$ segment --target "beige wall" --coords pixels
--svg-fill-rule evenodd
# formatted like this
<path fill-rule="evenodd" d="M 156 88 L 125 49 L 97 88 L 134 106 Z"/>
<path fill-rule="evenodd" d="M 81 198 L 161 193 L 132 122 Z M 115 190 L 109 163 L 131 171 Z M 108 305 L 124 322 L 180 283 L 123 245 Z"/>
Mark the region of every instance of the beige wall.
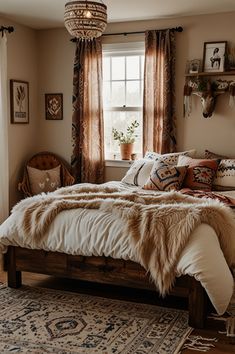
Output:
<path fill-rule="evenodd" d="M 10 79 L 29 81 L 29 124 L 10 124 L 10 109 L 8 118 L 9 124 L 9 166 L 10 188 L 10 207 L 18 200 L 17 184 L 22 174 L 22 167 L 25 160 L 37 150 L 37 132 L 38 110 L 37 90 L 38 86 L 37 80 L 38 76 L 38 62 L 37 53 L 36 32 L 26 27 L 16 24 L 5 19 L 0 19 L 0 22 L 6 26 L 13 25 L 16 30 L 12 33 L 7 35 L 8 41 L 7 47 L 8 49 L 8 85 Z M 10 101 L 8 107 L 10 108 Z"/>
<path fill-rule="evenodd" d="M 72 91 L 73 69 L 73 63 L 75 44 L 70 41 L 70 37 L 65 29 L 42 31 L 38 32 L 38 49 L 39 71 L 39 92 L 38 90 L 39 106 L 38 114 L 39 120 L 38 133 L 39 139 L 38 150 L 48 150 L 56 153 L 62 156 L 68 161 L 70 161 L 71 151 L 71 133 L 72 129 L 71 125 L 72 119 Z M 63 120 L 59 121 L 45 120 L 45 93 L 63 93 Z"/>
<path fill-rule="evenodd" d="M 138 31 L 179 26 L 183 26 L 184 32 L 177 34 L 176 86 L 176 97 L 177 131 L 178 151 L 196 147 L 199 156 L 207 148 L 220 153 L 235 156 L 235 109 L 228 108 L 228 94 L 219 97 L 215 113 L 210 120 L 202 117 L 199 97 L 193 97 L 193 112 L 189 118 L 183 118 L 183 96 L 184 76 L 186 61 L 196 58 L 203 58 L 203 43 L 207 41 L 219 41 L 226 40 L 235 44 L 235 12 L 223 14 L 196 16 L 173 19 L 127 22 L 129 23 L 109 23 L 107 33 L 118 32 Z M 71 131 L 71 124 L 72 68 L 75 45 L 69 41 L 69 37 L 64 29 L 42 31 L 38 32 L 39 64 L 40 126 L 40 148 L 52 150 L 62 155 L 66 160 L 70 161 L 71 149 L 70 135 Z M 45 121 L 44 112 L 44 96 L 45 92 L 62 92 L 64 96 L 64 120 L 60 122 Z M 104 37 L 104 43 L 117 42 L 136 41 L 145 39 L 140 35 Z M 109 166 L 106 170 L 106 178 L 109 179 L 117 175 L 117 170 Z M 124 174 L 125 169 L 121 169 L 117 178 Z"/>

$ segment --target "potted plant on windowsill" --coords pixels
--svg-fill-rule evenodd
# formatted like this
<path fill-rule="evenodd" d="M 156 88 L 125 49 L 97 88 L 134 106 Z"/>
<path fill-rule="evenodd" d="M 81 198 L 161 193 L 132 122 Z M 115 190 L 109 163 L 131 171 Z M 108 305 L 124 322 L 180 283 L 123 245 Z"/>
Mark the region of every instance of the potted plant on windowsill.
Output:
<path fill-rule="evenodd" d="M 120 141 L 119 142 L 121 155 L 121 159 L 124 160 L 130 160 L 131 158 L 131 154 L 133 153 L 133 149 L 136 136 L 135 133 L 135 129 L 139 127 L 139 123 L 135 120 L 128 126 L 125 134 L 121 131 L 116 130 L 118 129 L 113 128 L 112 131 L 114 140 Z"/>

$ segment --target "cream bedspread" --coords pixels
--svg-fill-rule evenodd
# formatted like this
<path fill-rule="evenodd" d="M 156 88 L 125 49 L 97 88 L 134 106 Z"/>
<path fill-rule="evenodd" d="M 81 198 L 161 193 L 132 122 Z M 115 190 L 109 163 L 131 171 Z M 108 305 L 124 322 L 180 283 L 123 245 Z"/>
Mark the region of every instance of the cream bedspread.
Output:
<path fill-rule="evenodd" d="M 123 222 L 111 214 L 104 211 L 81 209 L 63 211 L 57 216 L 42 239 L 38 239 L 25 238 L 24 232 L 18 232 L 16 227 L 17 221 L 16 215 L 12 214 L 0 227 L 0 250 L 5 253 L 8 245 L 13 245 L 35 249 L 43 249 L 49 251 L 54 251 L 87 256 L 110 256 L 114 258 L 120 258 L 128 260 L 137 261 L 137 258 L 130 244 L 130 238 L 125 234 Z M 177 275 L 188 274 L 193 276 L 202 283 L 218 313 L 221 314 L 225 311 L 232 295 L 233 287 L 233 279 L 222 252 L 216 235 L 213 229 L 206 224 L 202 224 L 196 228 L 192 234 L 189 242 L 185 248 L 177 265 Z M 107 183 L 109 187 L 122 187 L 122 183 Z"/>

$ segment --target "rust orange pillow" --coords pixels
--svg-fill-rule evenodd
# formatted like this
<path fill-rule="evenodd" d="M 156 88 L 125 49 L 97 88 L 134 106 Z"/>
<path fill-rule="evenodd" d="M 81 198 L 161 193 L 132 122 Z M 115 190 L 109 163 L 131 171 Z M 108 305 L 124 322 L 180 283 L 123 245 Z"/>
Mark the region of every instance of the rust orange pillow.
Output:
<path fill-rule="evenodd" d="M 220 160 L 214 159 L 193 159 L 189 157 L 185 156 L 180 156 L 178 162 L 178 166 L 183 166 L 188 165 L 188 169 L 183 183 L 183 188 L 189 188 L 194 190 L 198 190 L 211 191 L 213 179 L 216 173 Z"/>

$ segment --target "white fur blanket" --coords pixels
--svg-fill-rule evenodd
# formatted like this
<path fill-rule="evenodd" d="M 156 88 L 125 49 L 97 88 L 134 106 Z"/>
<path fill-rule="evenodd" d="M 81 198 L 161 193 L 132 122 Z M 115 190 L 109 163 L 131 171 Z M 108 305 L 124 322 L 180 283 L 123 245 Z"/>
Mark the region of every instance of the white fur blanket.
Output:
<path fill-rule="evenodd" d="M 183 249 L 188 241 L 193 230 L 201 223 L 207 223 L 215 230 L 228 265 L 235 264 L 235 221 L 233 212 L 223 204 L 215 200 L 200 199 L 183 195 L 177 192 L 171 192 L 153 196 L 135 192 L 129 193 L 121 191 L 117 189 L 100 186 L 90 186 L 77 185 L 61 189 L 53 193 L 44 194 L 23 200 L 14 207 L 12 212 L 17 214 L 18 223 L 17 227 L 23 229 L 26 237 L 42 237 L 58 213 L 64 210 L 80 208 L 97 209 L 114 214 L 125 222 L 127 235 L 136 251 L 139 262 L 149 272 L 159 291 L 163 295 L 170 290 L 174 282 L 176 265 Z"/>

